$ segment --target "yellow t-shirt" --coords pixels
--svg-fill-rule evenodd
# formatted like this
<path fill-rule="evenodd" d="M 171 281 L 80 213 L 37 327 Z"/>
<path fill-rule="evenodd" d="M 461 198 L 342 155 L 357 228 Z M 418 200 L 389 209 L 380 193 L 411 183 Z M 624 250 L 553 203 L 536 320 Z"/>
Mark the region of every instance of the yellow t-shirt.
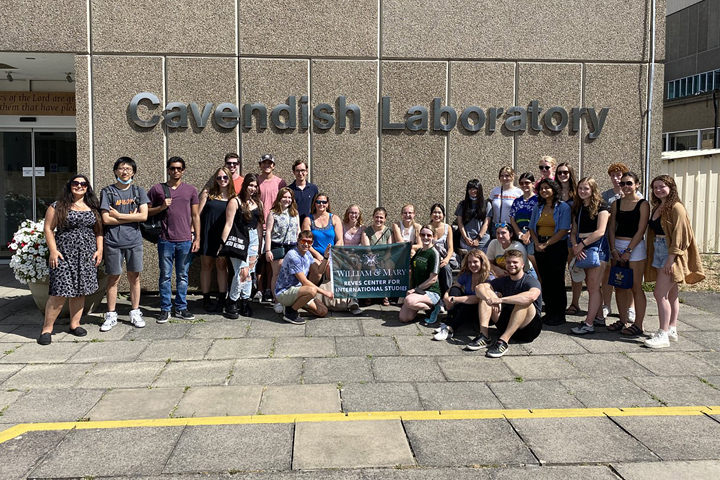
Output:
<path fill-rule="evenodd" d="M 549 214 L 541 213 L 540 217 L 537 223 L 537 236 L 544 236 L 548 237 L 553 235 L 555 230 L 555 222 L 552 213 Z"/>

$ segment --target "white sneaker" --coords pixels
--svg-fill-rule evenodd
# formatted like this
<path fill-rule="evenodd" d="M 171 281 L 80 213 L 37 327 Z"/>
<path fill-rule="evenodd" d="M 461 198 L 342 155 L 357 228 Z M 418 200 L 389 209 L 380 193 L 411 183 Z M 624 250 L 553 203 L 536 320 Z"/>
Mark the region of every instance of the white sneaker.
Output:
<path fill-rule="evenodd" d="M 110 331 L 117 323 L 118 314 L 113 310 L 112 312 L 106 312 L 105 317 L 105 321 L 101 326 L 99 331 L 104 332 Z"/>
<path fill-rule="evenodd" d="M 447 313 L 446 309 L 444 305 L 441 305 L 440 310 L 439 314 L 446 315 Z"/>
<path fill-rule="evenodd" d="M 583 335 L 587 334 L 594 333 L 594 325 L 589 325 L 585 322 L 581 322 L 580 326 L 573 327 L 571 330 L 572 333 L 579 335 Z"/>
<path fill-rule="evenodd" d="M 669 347 L 669 342 L 668 333 L 659 329 L 652 337 L 644 341 L 644 345 L 649 348 L 664 348 Z"/>
<path fill-rule="evenodd" d="M 636 313 L 635 309 L 631 308 L 629 308 L 627 313 L 628 315 L 628 319 L 630 323 L 634 323 L 636 318 Z"/>
<path fill-rule="evenodd" d="M 606 318 L 605 319 L 612 313 L 611 306 L 607 305 L 603 305 L 602 308 L 602 318 Z"/>
<path fill-rule="evenodd" d="M 130 314 L 130 320 L 131 324 L 137 328 L 143 328 L 146 324 L 143 317 L 142 311 L 138 308 L 137 309 L 131 310 L 129 316 Z"/>
<path fill-rule="evenodd" d="M 453 336 L 453 332 L 451 332 L 447 326 L 443 323 L 440 327 L 438 332 L 433 336 L 433 340 L 439 341 L 443 341 Z"/>
<path fill-rule="evenodd" d="M 253 301 L 260 303 L 262 302 L 263 293 L 262 292 L 258 290 L 253 297 Z"/>
<path fill-rule="evenodd" d="M 677 332 L 677 327 L 669 327 L 669 331 L 667 332 L 668 338 L 669 341 L 676 342 L 679 340 Z"/>
<path fill-rule="evenodd" d="M 284 306 L 280 303 L 278 302 L 274 304 L 273 309 L 275 313 L 282 314 L 284 311 Z"/>

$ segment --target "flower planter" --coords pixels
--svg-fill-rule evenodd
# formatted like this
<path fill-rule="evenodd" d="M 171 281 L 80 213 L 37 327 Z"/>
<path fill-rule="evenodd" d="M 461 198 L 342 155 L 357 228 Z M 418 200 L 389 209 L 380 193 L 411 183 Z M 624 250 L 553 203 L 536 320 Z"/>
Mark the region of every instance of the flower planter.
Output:
<path fill-rule="evenodd" d="M 105 295 L 107 287 L 108 279 L 106 274 L 98 272 L 98 280 L 99 288 L 94 294 L 85 296 L 85 305 L 83 314 L 86 315 L 98 309 Z M 42 282 L 27 282 L 36 305 L 44 316 L 47 301 L 49 296 L 49 283 L 46 281 Z M 58 318 L 65 318 L 69 317 L 69 301 L 66 301 Z"/>

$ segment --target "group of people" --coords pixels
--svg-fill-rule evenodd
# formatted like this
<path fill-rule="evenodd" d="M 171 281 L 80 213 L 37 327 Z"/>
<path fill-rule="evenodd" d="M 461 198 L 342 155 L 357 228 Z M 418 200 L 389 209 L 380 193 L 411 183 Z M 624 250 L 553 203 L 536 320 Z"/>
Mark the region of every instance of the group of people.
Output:
<path fill-rule="evenodd" d="M 162 225 L 158 241 L 160 310 L 156 323 L 167 323 L 171 316 L 187 321 L 194 318 L 187 305 L 188 273 L 194 254 L 200 254 L 203 308 L 233 318 L 252 315 L 251 298 L 272 302 L 274 310 L 291 324 L 305 323 L 298 310 L 305 309 L 317 316 L 326 316 L 329 307 L 346 309 L 356 315 L 363 313 L 356 299 L 338 303 L 328 285 L 331 246 L 378 245 L 405 242 L 411 243 L 411 287 L 401 299 L 400 321 L 409 322 L 425 311 L 427 323 L 435 323 L 442 312 L 448 314 L 432 338 L 445 341 L 463 322 L 478 325 L 481 333 L 465 346 L 469 350 L 487 349 L 487 356 L 500 357 L 507 351 L 510 339 L 529 343 L 539 335 L 543 325 L 561 325 L 569 314 L 580 314 L 579 297 L 584 279 L 589 299 L 585 320 L 570 331 L 579 335 L 595 332 L 595 326 L 605 326 L 613 288 L 608 285 L 609 263 L 627 266 L 633 273 L 632 287 L 616 293 L 620 320 L 606 329 L 628 335 L 641 335 L 646 305 L 642 280 L 656 281 L 655 293 L 660 317 L 660 330 L 644 343 L 649 347 L 662 347 L 677 339 L 678 282 L 694 283 L 704 278 L 690 223 L 671 177 L 661 175 L 652 180 L 650 204 L 640 195 L 640 178 L 619 162 L 607 169 L 614 187 L 602 193 L 592 176 L 577 180 L 572 166 L 546 156 L 539 163 L 539 180 L 531 173 L 520 174 L 516 188 L 514 170 L 507 165 L 499 170 L 499 183 L 486 199 L 480 180 L 470 180 L 455 212 L 456 229 L 447 223 L 445 207 L 438 203 L 430 207 L 428 224 L 418 224 L 414 205 L 403 205 L 400 220 L 387 226 L 388 213 L 384 207 L 375 208 L 368 226 L 358 205 L 349 205 L 342 217 L 332 214 L 329 196 L 308 181 L 308 164 L 300 159 L 291 166 L 295 181 L 289 186 L 275 172 L 275 158 L 267 153 L 259 159 L 259 173 L 242 175 L 239 155 L 230 152 L 201 190 L 183 181 L 187 163 L 179 156 L 167 160 L 167 182 L 156 184 L 148 191 L 132 183 L 139 166 L 129 157 L 120 157 L 112 167 L 116 182 L 102 189 L 98 199 L 85 175 L 73 176 L 46 214 L 45 231 L 50 257 L 50 294 L 39 344 L 50 344 L 53 326 L 66 298 L 70 298 L 70 334 L 81 336 L 88 334 L 80 324 L 85 296 L 98 290 L 96 268 L 103 259 L 108 277 L 107 310 L 100 331 L 110 331 L 118 322 L 116 304 L 118 284 L 125 264 L 130 290 L 130 323 L 139 329 L 146 325 L 140 306 L 140 276 L 143 264 L 143 243 L 140 225 L 152 218 Z M 232 229 L 241 229 L 247 236 L 246 258 L 226 257 L 222 251 Z M 572 301 L 568 307 L 564 275 L 568 263 L 573 271 Z M 218 296 L 211 295 L 212 269 L 216 270 Z M 488 334 L 491 321 L 501 335 L 493 342 Z M 177 292 L 173 300 L 171 282 L 174 267 Z M 393 299 L 382 298 L 383 306 Z M 453 270 L 460 272 L 453 282 Z"/>

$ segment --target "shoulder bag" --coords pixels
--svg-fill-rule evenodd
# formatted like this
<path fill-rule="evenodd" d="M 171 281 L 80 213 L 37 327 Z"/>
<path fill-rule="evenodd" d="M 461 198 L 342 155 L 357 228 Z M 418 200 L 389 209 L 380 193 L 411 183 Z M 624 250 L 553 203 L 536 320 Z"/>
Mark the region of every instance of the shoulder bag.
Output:
<path fill-rule="evenodd" d="M 142 236 L 144 239 L 152 243 L 158 243 L 159 238 L 162 231 L 162 220 L 166 219 L 167 209 L 166 209 L 151 217 L 148 217 L 146 221 L 140 223 L 140 228 Z M 167 183 L 161 183 L 164 194 L 163 200 L 171 197 L 171 193 Z"/>
<path fill-rule="evenodd" d="M 243 261 L 247 259 L 249 243 L 249 235 L 247 229 L 239 226 L 233 221 L 228 237 L 222 245 L 218 253 L 219 256 L 241 259 Z M 240 209 L 241 209 L 240 201 L 238 198 L 238 210 L 236 214 L 241 213 Z"/>

